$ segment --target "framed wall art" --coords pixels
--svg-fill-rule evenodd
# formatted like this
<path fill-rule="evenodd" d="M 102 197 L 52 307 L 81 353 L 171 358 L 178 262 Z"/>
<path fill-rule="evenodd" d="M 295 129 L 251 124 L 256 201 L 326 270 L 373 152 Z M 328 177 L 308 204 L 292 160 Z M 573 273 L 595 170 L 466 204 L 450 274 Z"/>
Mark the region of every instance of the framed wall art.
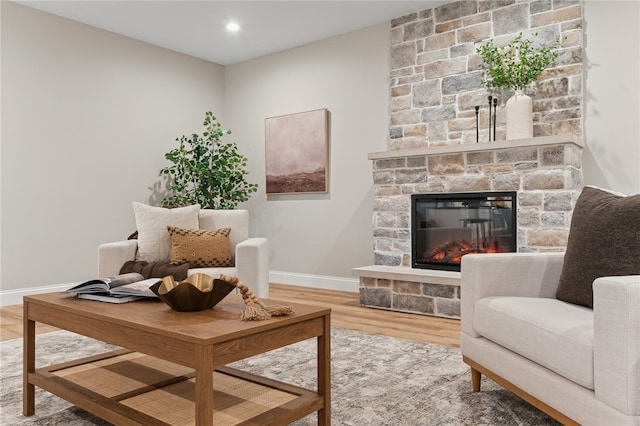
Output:
<path fill-rule="evenodd" d="M 328 191 L 328 109 L 323 109 L 272 117 L 265 119 L 266 194 L 315 193 L 324 193 Z"/>

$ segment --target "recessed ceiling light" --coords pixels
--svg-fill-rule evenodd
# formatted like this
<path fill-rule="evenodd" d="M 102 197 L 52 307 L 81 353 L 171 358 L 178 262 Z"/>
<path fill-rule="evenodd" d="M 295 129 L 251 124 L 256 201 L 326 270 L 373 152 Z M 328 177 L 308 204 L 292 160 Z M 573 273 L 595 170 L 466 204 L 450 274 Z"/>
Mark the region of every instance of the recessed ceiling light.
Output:
<path fill-rule="evenodd" d="M 233 22 L 232 22 L 228 24 L 227 24 L 226 28 L 228 31 L 235 32 L 239 31 L 240 27 L 237 23 Z"/>

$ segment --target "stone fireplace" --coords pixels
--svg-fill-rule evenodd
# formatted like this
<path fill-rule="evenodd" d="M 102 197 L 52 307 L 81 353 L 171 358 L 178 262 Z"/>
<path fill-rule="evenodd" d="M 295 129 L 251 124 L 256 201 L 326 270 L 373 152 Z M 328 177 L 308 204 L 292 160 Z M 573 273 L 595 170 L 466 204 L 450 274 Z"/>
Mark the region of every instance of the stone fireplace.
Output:
<path fill-rule="evenodd" d="M 391 21 L 390 84 L 390 113 L 388 151 L 368 154 L 373 163 L 374 205 L 373 211 L 374 265 L 355 268 L 354 273 L 360 277 L 360 303 L 365 306 L 453 318 L 460 315 L 460 271 L 412 268 L 411 194 L 512 191 L 517 193 L 517 251 L 563 251 L 566 244 L 573 206 L 582 187 L 581 157 L 582 153 L 583 65 L 583 8 L 578 0 L 548 1 L 471 1 L 454 2 L 397 18 Z M 498 43 L 511 39 L 520 32 L 545 44 L 561 38 L 562 44 L 557 62 L 541 75 L 532 91 L 534 138 L 506 141 L 504 102 L 512 93 L 489 91 L 482 86 L 482 64 L 475 48 L 491 37 Z M 486 105 L 489 94 L 499 98 L 496 121 L 496 141 L 488 142 L 489 110 Z M 479 106 L 479 129 L 476 128 L 475 106 Z"/>
<path fill-rule="evenodd" d="M 360 303 L 365 306 L 455 318 L 459 317 L 460 272 L 412 268 L 411 243 L 411 194 L 510 191 L 517 193 L 517 252 L 563 251 L 567 241 L 572 211 L 583 184 L 581 167 L 582 141 L 574 136 L 567 135 L 417 149 L 388 151 L 368 154 L 373 163 L 373 177 L 375 192 L 373 217 L 374 235 L 374 265 L 354 269 L 354 273 L 360 277 Z"/>

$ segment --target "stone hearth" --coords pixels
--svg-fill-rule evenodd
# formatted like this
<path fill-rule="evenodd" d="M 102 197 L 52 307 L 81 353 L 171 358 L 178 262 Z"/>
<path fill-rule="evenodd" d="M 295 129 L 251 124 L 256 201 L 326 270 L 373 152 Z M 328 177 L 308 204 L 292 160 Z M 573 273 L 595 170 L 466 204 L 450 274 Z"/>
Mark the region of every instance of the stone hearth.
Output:
<path fill-rule="evenodd" d="M 394 310 L 455 318 L 459 318 L 459 273 L 411 269 L 410 197 L 415 193 L 491 191 L 517 191 L 518 252 L 563 251 L 567 241 L 572 211 L 582 186 L 581 158 L 583 142 L 575 136 L 567 135 L 527 139 L 389 151 L 369 154 L 369 159 L 373 160 L 373 175 L 375 194 L 373 218 L 374 232 L 374 266 L 353 269 L 360 278 L 360 301 L 362 305 Z"/>
<path fill-rule="evenodd" d="M 454 318 L 460 318 L 460 272 L 419 269 L 376 265 L 353 269 L 354 273 L 360 276 L 360 305 L 390 310 Z"/>

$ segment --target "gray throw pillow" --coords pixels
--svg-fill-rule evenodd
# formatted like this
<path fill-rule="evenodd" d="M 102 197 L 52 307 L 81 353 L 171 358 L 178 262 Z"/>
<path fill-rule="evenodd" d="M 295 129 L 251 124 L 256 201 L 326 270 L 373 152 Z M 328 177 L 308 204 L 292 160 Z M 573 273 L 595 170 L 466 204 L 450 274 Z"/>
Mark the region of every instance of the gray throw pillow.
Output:
<path fill-rule="evenodd" d="M 593 308 L 593 282 L 597 277 L 610 276 L 640 275 L 640 195 L 626 196 L 586 185 L 578 199 L 573 213 L 570 230 L 559 286 L 556 293 L 556 298 L 566 302 Z"/>

